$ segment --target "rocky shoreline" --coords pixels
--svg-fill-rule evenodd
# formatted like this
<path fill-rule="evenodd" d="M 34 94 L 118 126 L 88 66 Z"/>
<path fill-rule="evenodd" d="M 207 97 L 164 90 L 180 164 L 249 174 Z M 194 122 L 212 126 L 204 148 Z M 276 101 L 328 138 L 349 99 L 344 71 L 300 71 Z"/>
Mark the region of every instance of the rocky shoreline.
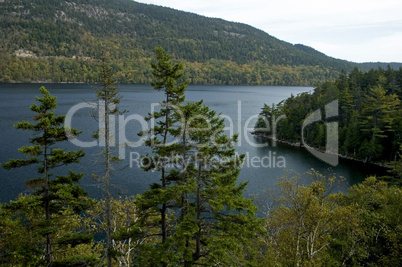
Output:
<path fill-rule="evenodd" d="M 341 158 L 353 161 L 360 162 L 365 164 L 369 164 L 374 165 L 388 169 L 393 169 L 393 166 L 386 164 L 378 162 L 369 162 L 349 156 L 329 151 L 321 150 L 323 149 L 313 148 L 320 152 L 328 154 L 336 155 Z M 298 142 L 292 142 L 285 140 L 275 138 L 270 135 L 268 135 L 261 133 L 251 132 L 251 134 L 255 135 L 255 136 L 269 140 L 272 140 L 276 142 L 294 147 L 303 148 L 305 147 L 302 143 Z"/>

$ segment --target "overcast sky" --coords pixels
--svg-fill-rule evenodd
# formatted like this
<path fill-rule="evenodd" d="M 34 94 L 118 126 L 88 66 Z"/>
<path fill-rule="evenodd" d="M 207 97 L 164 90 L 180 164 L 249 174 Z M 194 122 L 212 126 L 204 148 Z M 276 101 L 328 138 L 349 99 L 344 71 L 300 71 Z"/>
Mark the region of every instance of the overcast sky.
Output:
<path fill-rule="evenodd" d="M 191 12 L 210 17 L 222 18 L 226 20 L 245 23 L 262 30 L 277 38 L 294 44 L 299 43 L 310 46 L 332 57 L 358 62 L 402 62 L 402 0 L 242 0 L 134 0 L 138 2 L 154 4 Z"/>

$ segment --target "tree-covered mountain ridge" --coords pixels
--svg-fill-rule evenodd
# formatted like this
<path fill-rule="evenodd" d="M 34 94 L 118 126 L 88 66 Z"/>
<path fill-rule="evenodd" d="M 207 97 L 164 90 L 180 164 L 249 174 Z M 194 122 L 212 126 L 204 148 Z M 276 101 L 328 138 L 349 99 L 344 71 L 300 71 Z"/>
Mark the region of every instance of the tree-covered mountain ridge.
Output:
<path fill-rule="evenodd" d="M 98 57 L 103 46 L 111 51 L 112 66 L 120 81 L 124 83 L 149 83 L 151 78 L 150 60 L 156 46 L 161 45 L 174 57 L 183 61 L 186 69 L 186 76 L 193 84 L 255 84 L 278 85 L 313 85 L 338 76 L 341 70 L 350 71 L 356 66 L 363 70 L 380 65 L 384 67 L 389 64 L 383 63 L 359 64 L 330 57 L 311 48 L 300 44 L 295 45 L 279 40 L 265 32 L 248 25 L 215 18 L 211 18 L 163 7 L 138 3 L 130 0 L 103 0 L 51 1 L 47 0 L 31 1 L 5 0 L 0 2 L 0 36 L 1 40 L 0 69 L 0 82 L 95 82 L 97 72 L 92 61 Z M 392 63 L 392 67 L 399 68 L 402 64 Z"/>

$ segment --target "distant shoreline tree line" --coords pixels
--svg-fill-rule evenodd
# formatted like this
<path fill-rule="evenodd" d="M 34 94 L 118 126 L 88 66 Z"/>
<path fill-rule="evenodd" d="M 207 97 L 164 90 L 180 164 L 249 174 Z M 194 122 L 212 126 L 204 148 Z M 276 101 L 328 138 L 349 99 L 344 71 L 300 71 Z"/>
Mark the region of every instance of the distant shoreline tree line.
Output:
<path fill-rule="evenodd" d="M 241 64 L 228 60 L 211 59 L 204 62 L 196 62 L 184 61 L 183 63 L 186 69 L 185 77 L 191 84 L 202 85 L 273 85 L 306 86 L 316 85 L 326 80 L 335 78 L 336 72 L 324 68 L 319 66 L 309 66 L 273 65 L 257 61 L 251 64 Z M 95 60 L 90 58 L 80 58 L 48 57 L 44 58 L 26 57 L 19 57 L 15 55 L 3 55 L 0 55 L 0 83 L 93 83 L 97 82 L 97 73 Z M 143 58 L 141 59 L 122 59 L 111 63 L 111 67 L 116 74 L 116 78 L 119 83 L 136 84 L 148 84 L 152 82 L 152 70 L 150 67 L 151 58 Z"/>
<path fill-rule="evenodd" d="M 104 138 L 105 148 L 101 153 L 105 169 L 95 176 L 103 185 L 105 197 L 99 200 L 91 199 L 78 183 L 83 176 L 70 170 L 63 176 L 58 167 L 78 163 L 84 155 L 83 151 L 64 151 L 57 146 L 80 133 L 76 130 L 63 128 L 65 116 L 55 114 L 56 100 L 43 86 L 40 90 L 42 95 L 30 108 L 35 114 L 32 122 L 19 122 L 15 128 L 34 132 L 29 144 L 18 149 L 26 157 L 1 164 L 6 169 L 18 168 L 33 164 L 38 167 L 36 174 L 27 173 L 27 185 L 34 189 L 33 194 L 22 194 L 15 200 L 0 205 L 0 265 L 5 266 L 241 266 L 340 266 L 380 265 L 399 266 L 401 262 L 402 223 L 401 216 L 402 188 L 371 177 L 362 183 L 350 187 L 348 194 L 330 192 L 338 180 L 334 177 L 326 177 L 313 170 L 306 174 L 312 181 L 310 185 L 301 185 L 301 175 L 289 172 L 278 184 L 280 194 L 261 195 L 254 200 L 243 197 L 247 183 L 237 183 L 243 156 L 236 156 L 233 144 L 238 137 L 224 135 L 224 120 L 202 102 L 184 102 L 188 81 L 183 80 L 183 65 L 172 61 L 162 48 L 158 47 L 152 64 L 153 86 L 162 94 L 161 109 L 148 116 L 156 121 L 155 126 L 147 132 L 141 132 L 152 151 L 153 162 L 149 162 L 150 155 L 143 155 L 144 171 L 157 171 L 160 175 L 160 182 L 150 185 L 150 189 L 136 196 L 115 198 L 108 189 L 118 171 L 112 172 L 111 166 L 117 159 L 107 146 L 109 121 L 103 120 L 103 128 L 94 134 L 96 138 Z M 98 99 L 104 101 L 102 117 L 118 112 L 119 97 L 112 70 L 103 58 L 99 71 Z M 262 201 L 259 212 L 266 216 L 258 216 L 254 201 Z M 181 141 L 172 144 L 167 141 L 173 138 Z"/>

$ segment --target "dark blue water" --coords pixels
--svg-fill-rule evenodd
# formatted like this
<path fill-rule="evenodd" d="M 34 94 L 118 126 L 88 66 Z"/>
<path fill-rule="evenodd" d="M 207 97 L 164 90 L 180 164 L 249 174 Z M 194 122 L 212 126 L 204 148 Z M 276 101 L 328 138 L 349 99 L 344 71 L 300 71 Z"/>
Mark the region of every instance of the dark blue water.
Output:
<path fill-rule="evenodd" d="M 238 181 L 248 181 L 247 194 L 260 194 L 266 189 L 274 189 L 279 177 L 283 176 L 286 170 L 294 170 L 302 174 L 312 168 L 326 174 L 334 174 L 345 177 L 345 182 L 337 189 L 344 191 L 351 185 L 361 181 L 367 176 L 373 174 L 384 174 L 384 170 L 373 166 L 347 161 L 340 159 L 340 164 L 334 168 L 316 158 L 303 148 L 296 148 L 278 143 L 274 146 L 268 141 L 262 140 L 250 134 L 251 129 L 255 123 L 255 119 L 250 119 L 253 115 L 257 115 L 264 103 L 271 104 L 285 99 L 291 95 L 313 90 L 309 87 L 246 86 L 189 86 L 186 95 L 186 101 L 198 101 L 202 99 L 212 109 L 222 114 L 225 118 L 227 129 L 226 134 L 239 133 L 239 142 L 236 146 L 236 151 L 240 154 L 246 153 L 247 157 Z M 0 162 L 6 162 L 11 158 L 19 158 L 23 157 L 16 149 L 27 144 L 32 133 L 14 129 L 12 125 L 21 120 L 30 120 L 33 115 L 29 108 L 35 101 L 35 96 L 40 96 L 39 85 L 33 84 L 9 84 L 0 86 L 0 122 L 1 132 L 0 145 L 1 149 Z M 137 147 L 126 147 L 123 160 L 116 166 L 112 178 L 114 196 L 140 193 L 147 189 L 150 183 L 157 182 L 159 178 L 159 173 L 145 172 L 138 168 L 135 160 L 138 155 L 144 155 L 151 151 L 139 143 L 140 139 L 137 134 L 143 126 L 136 120 L 129 121 L 123 129 L 116 117 L 116 143 L 119 143 L 119 132 L 123 131 L 128 141 L 135 142 Z M 119 85 L 122 98 L 120 108 L 127 111 L 123 118 L 137 114 L 140 118 L 151 112 L 152 104 L 164 100 L 164 92 L 157 92 L 151 86 L 143 85 Z M 89 85 L 48 84 L 46 87 L 52 95 L 57 96 L 58 102 L 57 114 L 66 114 L 73 106 L 86 101 L 95 102 L 96 96 L 94 91 Z M 7 171 L 0 168 L 0 202 L 7 202 L 15 197 L 20 193 L 29 192 L 25 185 L 25 181 L 38 176 L 33 166 Z M 102 170 L 101 158 L 98 154 L 101 149 L 97 147 L 85 148 L 86 155 L 81 164 L 69 166 L 73 171 L 86 173 L 81 184 L 93 197 L 102 197 L 102 192 L 98 182 L 93 179 L 91 173 L 100 174 Z M 94 112 L 91 108 L 83 108 L 74 113 L 71 126 L 84 132 L 77 138 L 83 142 L 93 141 L 92 134 L 98 128 L 98 123 L 92 116 Z M 80 148 L 69 142 L 62 144 L 62 148 L 76 150 Z M 119 147 L 115 146 L 116 155 L 119 151 Z M 265 147 L 255 147 L 264 143 Z M 150 127 L 149 122 L 145 127 Z M 132 161 L 130 165 L 130 153 Z"/>

